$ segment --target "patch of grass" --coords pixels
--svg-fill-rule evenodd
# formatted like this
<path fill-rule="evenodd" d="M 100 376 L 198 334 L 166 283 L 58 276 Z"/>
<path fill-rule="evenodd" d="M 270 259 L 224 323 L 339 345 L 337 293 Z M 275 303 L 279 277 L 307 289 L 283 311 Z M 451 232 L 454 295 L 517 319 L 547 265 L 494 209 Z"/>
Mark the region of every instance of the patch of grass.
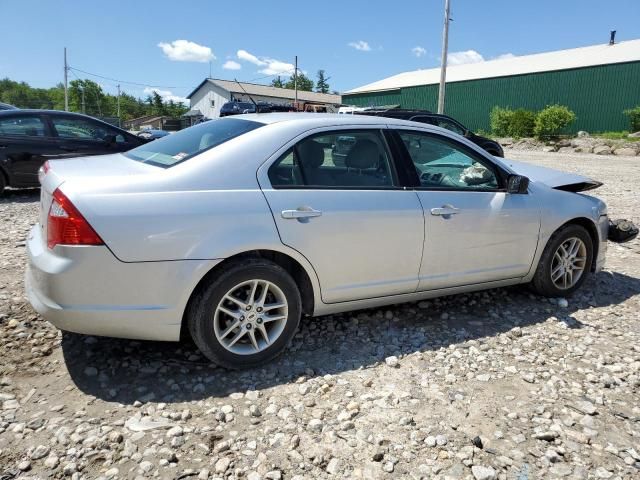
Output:
<path fill-rule="evenodd" d="M 640 137 L 629 137 L 629 131 L 613 131 L 611 132 L 604 132 L 596 133 L 592 134 L 593 137 L 606 139 L 613 140 L 638 141 L 640 141 Z"/>

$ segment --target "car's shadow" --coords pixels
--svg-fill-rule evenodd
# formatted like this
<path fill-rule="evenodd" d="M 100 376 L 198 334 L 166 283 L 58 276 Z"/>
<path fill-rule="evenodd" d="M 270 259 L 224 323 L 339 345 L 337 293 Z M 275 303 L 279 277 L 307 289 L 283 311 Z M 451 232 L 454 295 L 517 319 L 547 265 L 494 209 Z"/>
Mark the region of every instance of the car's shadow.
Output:
<path fill-rule="evenodd" d="M 573 317 L 578 310 L 619 304 L 640 292 L 640 279 L 617 273 L 603 272 L 591 278 L 569 302 L 568 308 L 560 308 L 555 302 L 531 295 L 525 288 L 520 287 L 461 295 L 430 301 L 428 305 L 408 304 L 304 320 L 290 348 L 278 359 L 260 368 L 242 371 L 231 371 L 211 365 L 188 340 L 180 343 L 144 342 L 92 337 L 65 333 L 62 342 L 63 353 L 69 373 L 79 390 L 104 400 L 130 404 L 136 401 L 183 402 L 266 388 L 291 381 L 302 375 L 312 377 L 371 367 L 384 360 L 387 356 L 434 350 L 473 339 L 479 340 L 507 332 L 515 328 L 550 321 L 563 322 L 567 328 L 591 328 Z"/>
<path fill-rule="evenodd" d="M 0 203 L 25 203 L 38 202 L 40 193 L 40 188 L 35 187 L 33 188 L 20 188 L 22 189 L 6 188 L 0 196 Z"/>

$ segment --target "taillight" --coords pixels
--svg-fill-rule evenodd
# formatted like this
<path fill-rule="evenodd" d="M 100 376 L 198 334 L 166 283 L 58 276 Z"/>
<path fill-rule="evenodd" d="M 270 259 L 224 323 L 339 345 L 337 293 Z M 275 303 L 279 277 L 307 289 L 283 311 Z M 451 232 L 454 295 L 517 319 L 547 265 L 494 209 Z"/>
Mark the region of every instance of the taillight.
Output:
<path fill-rule="evenodd" d="M 103 241 L 77 209 L 65 195 L 57 188 L 53 194 L 53 200 L 48 215 L 47 240 L 47 245 L 51 249 L 60 244 L 67 245 L 104 245 Z"/>

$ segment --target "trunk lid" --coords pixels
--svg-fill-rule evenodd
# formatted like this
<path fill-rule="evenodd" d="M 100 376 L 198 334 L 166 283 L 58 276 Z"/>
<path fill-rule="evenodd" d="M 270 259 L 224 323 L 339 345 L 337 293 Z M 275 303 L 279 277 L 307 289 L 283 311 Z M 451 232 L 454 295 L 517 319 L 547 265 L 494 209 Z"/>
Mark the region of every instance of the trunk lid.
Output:
<path fill-rule="evenodd" d="M 39 221 L 43 239 L 46 241 L 47 235 L 47 223 L 48 215 L 53 199 L 53 192 L 67 181 L 80 181 L 90 178 L 92 182 L 99 181 L 108 182 L 117 178 L 130 177 L 134 175 L 147 174 L 162 171 L 160 168 L 140 162 L 134 161 L 121 154 L 115 154 L 70 158 L 47 161 L 48 170 L 41 169 L 40 176 L 41 189 L 40 198 L 40 212 Z"/>
<path fill-rule="evenodd" d="M 600 187 L 602 183 L 587 177 L 577 174 L 564 172 L 553 169 L 507 159 L 497 159 L 516 173 L 528 177 L 531 181 L 540 182 L 552 188 L 576 193 L 591 190 Z"/>

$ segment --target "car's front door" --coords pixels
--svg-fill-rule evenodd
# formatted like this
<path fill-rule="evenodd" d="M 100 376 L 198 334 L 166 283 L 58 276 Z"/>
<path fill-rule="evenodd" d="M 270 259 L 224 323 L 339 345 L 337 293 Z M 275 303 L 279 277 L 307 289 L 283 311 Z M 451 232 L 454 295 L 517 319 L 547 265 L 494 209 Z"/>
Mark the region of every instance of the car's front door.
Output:
<path fill-rule="evenodd" d="M 96 155 L 114 153 L 128 150 L 134 146 L 129 144 L 124 134 L 104 124 L 85 117 L 53 114 L 50 118 L 53 130 L 58 138 L 59 148 L 71 156 Z"/>
<path fill-rule="evenodd" d="M 419 177 L 419 186 L 416 190 L 424 210 L 425 222 L 425 245 L 420 274 L 419 291 L 496 281 L 525 276 L 530 270 L 537 245 L 540 225 L 540 210 L 534 198 L 527 194 L 507 194 L 504 185 L 504 179 L 497 166 L 474 150 L 452 138 L 442 135 L 413 130 L 397 132 Z"/>
<path fill-rule="evenodd" d="M 270 167 L 267 174 L 259 175 L 261 186 L 272 211 L 282 242 L 303 254 L 313 266 L 320 281 L 322 300 L 327 303 L 347 301 L 414 292 L 418 284 L 418 276 L 424 240 L 424 223 L 422 209 L 416 193 L 399 187 L 398 177 L 383 134 L 380 130 L 362 129 L 340 130 L 334 129 L 306 137 L 284 152 Z M 335 150 L 340 143 L 340 152 Z M 351 141 L 345 142 L 347 136 Z"/>

